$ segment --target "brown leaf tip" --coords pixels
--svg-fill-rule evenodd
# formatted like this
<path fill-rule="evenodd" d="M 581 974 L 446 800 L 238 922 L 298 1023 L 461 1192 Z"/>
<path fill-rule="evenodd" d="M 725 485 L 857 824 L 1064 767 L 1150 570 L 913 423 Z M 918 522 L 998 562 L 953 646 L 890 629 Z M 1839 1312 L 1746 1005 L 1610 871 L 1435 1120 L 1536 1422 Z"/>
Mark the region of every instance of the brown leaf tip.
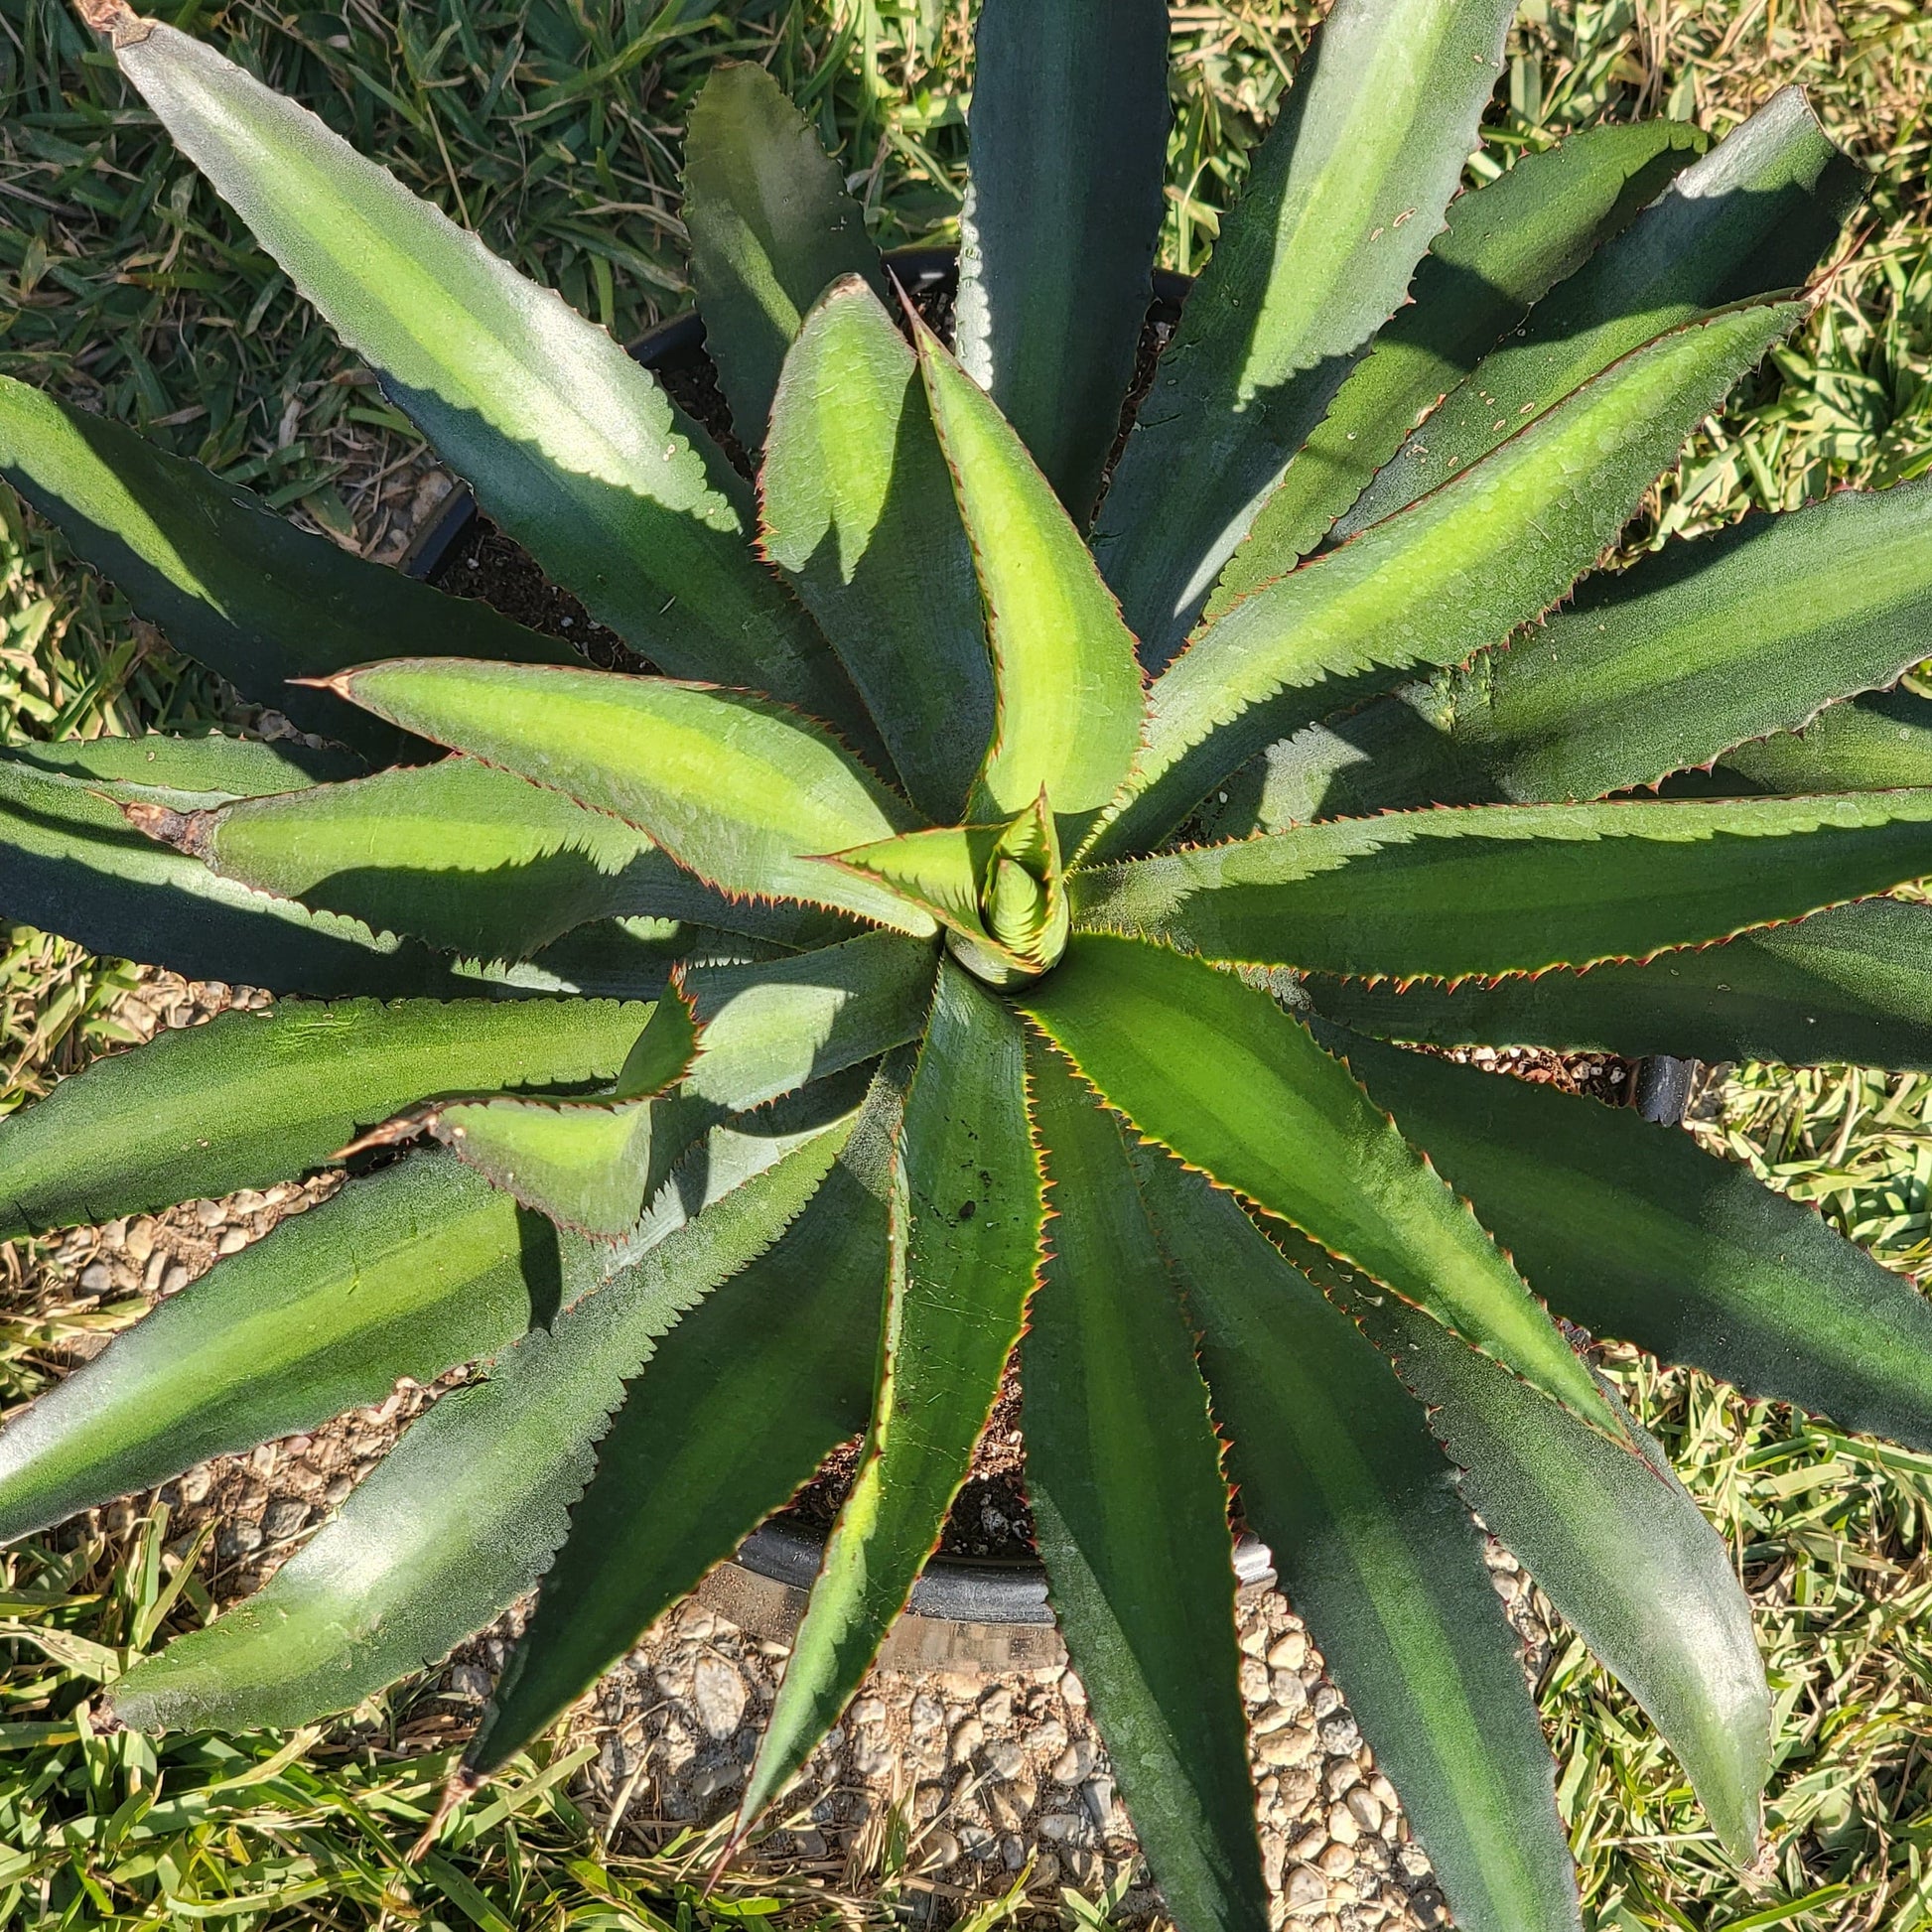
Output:
<path fill-rule="evenodd" d="M 138 16 L 125 0 L 74 0 L 84 24 L 94 32 L 107 36 L 115 49 L 138 44 L 148 38 L 155 24 Z"/>

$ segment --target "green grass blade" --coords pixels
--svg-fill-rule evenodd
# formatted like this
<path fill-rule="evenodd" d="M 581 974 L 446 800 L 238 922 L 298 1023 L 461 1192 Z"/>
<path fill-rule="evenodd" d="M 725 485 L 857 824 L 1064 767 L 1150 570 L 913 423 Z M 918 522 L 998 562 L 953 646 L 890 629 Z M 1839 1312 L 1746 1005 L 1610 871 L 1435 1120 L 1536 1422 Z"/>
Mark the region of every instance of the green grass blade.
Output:
<path fill-rule="evenodd" d="M 1337 1035 L 1336 1050 L 1485 1221 L 1549 1305 L 1596 1334 L 1633 1342 L 1668 1360 L 1692 1363 L 1752 1395 L 1789 1402 L 1852 1429 L 1932 1449 L 1932 1308 L 1917 1290 L 1833 1231 L 1813 1208 L 1771 1192 L 1739 1167 L 1704 1153 L 1688 1135 L 1660 1130 L 1629 1112 L 1353 1036 Z"/>
<path fill-rule="evenodd" d="M 1558 148 L 1522 157 L 1502 175 L 1449 204 L 1448 224 L 1418 268 L 1411 305 L 1397 310 L 1360 365 L 1349 375 L 1219 577 L 1204 614 L 1210 623 L 1246 594 L 1291 569 L 1318 544 L 1417 424 L 1555 283 L 1574 271 L 1600 241 L 1623 228 L 1657 193 L 1703 151 L 1706 137 L 1684 123 L 1660 119 L 1572 133 Z"/>
<path fill-rule="evenodd" d="M 1575 1932 L 1580 1925 L 1574 1868 L 1555 1803 L 1553 1766 L 1522 1672 L 1518 1646 L 1483 1565 L 1482 1544 L 1425 1417 L 1356 1328 L 1280 1256 L 1231 1199 L 1156 1154 L 1136 1157 L 1157 1229 L 1181 1278 L 1190 1315 L 1202 1333 L 1201 1358 L 1248 1520 L 1271 1549 L 1282 1587 L 1305 1618 L 1431 1862 L 1456 1924 L 1471 1932 Z"/>
<path fill-rule="evenodd" d="M 282 897 L 357 919 L 375 932 L 405 934 L 471 959 L 523 960 L 576 926 L 614 916 L 652 916 L 730 925 L 730 900 L 700 885 L 629 824 L 472 759 L 456 757 L 428 765 L 398 767 L 358 780 L 183 813 L 134 803 L 127 814 L 142 830 L 203 860 L 218 875 Z"/>
<path fill-rule="evenodd" d="M 1704 764 L 1744 742 L 1804 726 L 1829 702 L 1893 682 L 1924 655 L 1932 625 L 1932 486 L 1921 482 L 1872 492 L 1841 492 L 1798 512 L 1750 518 L 1702 541 L 1677 543 L 1595 586 L 1509 651 L 1494 653 L 1451 681 L 1448 695 L 1455 752 L 1491 773 L 1501 796 L 1523 800 L 1587 798 L 1657 781 L 1673 770 Z"/>
<path fill-rule="evenodd" d="M 449 961 L 413 943 L 380 939 L 357 921 L 268 898 L 214 875 L 199 862 L 153 842 L 128 823 L 119 805 L 90 779 L 46 773 L 9 757 L 0 759 L 0 918 L 59 933 L 99 954 L 165 967 L 191 978 L 213 979 L 320 997 L 360 994 L 457 996 L 487 991 Z"/>
<path fill-rule="evenodd" d="M 1190 627 L 1202 601 L 1294 455 L 1315 428 L 1356 355 L 1404 299 L 1417 264 L 1440 228 L 1495 82 L 1515 0 L 1340 0 L 1327 17 L 1271 133 L 1255 155 L 1248 184 L 1187 303 L 1102 504 L 1094 545 L 1151 668 L 1164 667 Z"/>
<path fill-rule="evenodd" d="M 934 1546 L 995 1398 L 1035 1281 L 1043 1211 L 1039 1170 L 1029 1132 L 1023 1032 L 1013 1012 L 964 972 L 947 961 L 905 1106 L 900 1171 L 894 1178 L 894 1253 L 872 1419 L 858 1471 L 832 1534 L 739 1808 L 738 1831 L 746 1831 L 809 1754 L 852 1697 Z"/>
<path fill-rule="evenodd" d="M 344 673 L 334 688 L 377 714 L 641 828 L 676 861 L 724 893 L 796 898 L 926 935 L 933 921 L 886 890 L 819 862 L 821 857 L 909 828 L 910 812 L 813 721 L 755 694 L 673 681 L 600 672 L 413 658 Z"/>
<path fill-rule="evenodd" d="M 970 117 L 971 181 L 962 225 L 955 340 L 961 362 L 1019 433 L 1074 520 L 1085 526 L 1114 442 L 1151 294 L 1151 271 L 1162 222 L 1167 150 L 1169 11 L 1165 0 L 987 0 L 979 16 Z"/>
<path fill-rule="evenodd" d="M 1803 317 L 1803 306 L 1785 302 L 1721 312 L 1651 342 L 1597 376 L 1409 510 L 1255 593 L 1194 639 L 1152 688 L 1148 748 L 1129 798 L 1095 848 L 1107 857 L 1158 844 L 1207 791 L 1272 742 L 1395 681 L 1392 672 L 1459 662 L 1546 611 L 1592 564 L 1700 420 Z"/>
<path fill-rule="evenodd" d="M 1386 1037 L 1449 1044 L 1531 1044 L 1632 1055 L 1666 1053 L 1709 1061 L 1756 1058 L 1798 1065 L 1844 1062 L 1932 1071 L 1932 907 L 1876 898 L 1830 909 L 1798 922 L 1744 934 L 1722 946 L 1669 952 L 1643 964 L 1604 964 L 1585 972 L 1506 980 L 1495 986 L 1391 988 L 1311 979 L 1308 988 L 1322 1013 Z"/>
<path fill-rule="evenodd" d="M 609 1001 L 352 1001 L 331 1005 L 285 1002 L 266 1012 L 230 1011 L 204 1027 L 162 1034 L 145 1046 L 98 1060 L 0 1124 L 0 1240 L 61 1225 L 100 1222 L 184 1200 L 267 1185 L 326 1164 L 334 1152 L 402 1108 L 434 1095 L 483 1088 L 583 1086 L 615 1077 L 651 1015 L 649 1006 Z"/>
<path fill-rule="evenodd" d="M 556 1232 L 446 1155 L 412 1158 L 280 1224 L 266 1240 L 221 1261 L 209 1276 L 167 1300 L 90 1361 L 48 1391 L 0 1432 L 0 1543 L 134 1490 L 148 1489 L 206 1458 L 318 1427 L 350 1408 L 380 1403 L 403 1375 L 425 1384 L 459 1363 L 493 1354 L 595 1286 L 599 1272 L 591 1243 Z"/>
<path fill-rule="evenodd" d="M 720 453 L 605 332 L 517 273 L 302 109 L 205 46 L 163 24 L 143 22 L 115 48 L 119 66 L 175 139 L 342 338 L 381 373 L 388 396 L 415 420 L 498 523 L 595 616 L 665 671 L 755 687 L 841 725 L 862 726 L 849 692 L 810 626 L 751 554 L 748 493 Z"/>
<path fill-rule="evenodd" d="M 1029 1058 L 1036 1133 L 1053 1212 L 1048 1256 L 1023 1347 L 1028 1491 L 1052 1605 L 1164 1897 L 1178 1921 L 1191 1927 L 1255 1928 L 1266 1918 L 1234 1636 L 1234 1579 L 1221 1451 L 1173 1281 L 1164 1263 L 1117 1121 L 1095 1103 L 1052 1052 L 1035 1046 Z"/>
<path fill-rule="evenodd" d="M 910 1056 L 877 1080 L 865 1111 L 819 1191 L 780 1241 L 667 1334 L 599 1446 L 597 1472 L 572 1514 L 570 1534 L 542 1582 L 533 1612 L 464 1764 L 474 1778 L 491 1774 L 535 1738 L 762 1517 L 781 1505 L 837 1445 L 864 1428 L 888 1260 L 892 1150 Z"/>
<path fill-rule="evenodd" d="M 139 1665 L 113 1687 L 112 1709 L 132 1728 L 291 1726 L 346 1707 L 436 1660 L 530 1587 L 568 1533 L 568 1513 L 591 1475 L 595 1444 L 633 1377 L 677 1319 L 767 1248 L 816 1190 L 849 1131 L 850 1123 L 820 1133 L 707 1208 L 609 1283 L 496 1356 L 484 1380 L 431 1410 L 351 1495 L 344 1510 L 257 1594 Z"/>
<path fill-rule="evenodd" d="M 995 734 L 993 674 L 974 563 L 911 348 L 867 285 L 852 278 L 834 287 L 809 315 L 778 381 L 761 481 L 763 542 L 823 628 L 869 708 L 913 804 L 939 823 L 958 820 Z"/>
<path fill-rule="evenodd" d="M 1125 782 L 1141 744 L 1146 697 L 1133 639 L 1079 533 L 1010 424 L 922 324 L 914 333 L 931 416 L 951 472 L 959 509 L 978 573 L 992 656 L 997 716 L 995 735 L 968 805 L 971 818 L 1006 820 L 1034 805 L 1043 789 L 1055 814 L 1061 847 L 1071 853 Z"/>
<path fill-rule="evenodd" d="M 884 289 L 877 249 L 867 235 L 862 209 L 846 191 L 842 171 L 823 151 L 812 128 L 760 66 L 728 62 L 713 69 L 690 110 L 685 140 L 682 213 L 690 239 L 692 274 L 705 327 L 705 345 L 718 370 L 740 440 L 751 449 L 761 448 L 781 366 L 805 314 L 832 283 L 852 274 Z"/>
<path fill-rule="evenodd" d="M 1650 956 L 1668 948 L 1704 944 L 1912 881 L 1932 869 L 1932 788 L 1806 798 L 1631 800 L 1579 805 L 1482 805 L 1330 821 L 1071 876 L 1075 926 L 1157 939 L 1208 958 L 1365 977 L 1464 979 Z"/>
<path fill-rule="evenodd" d="M 1613 1437 L 1622 1436 L 1589 1375 L 1484 1230 L 1342 1067 L 1265 993 L 1227 974 L 1155 945 L 1091 934 L 1075 936 L 1056 972 L 1020 995 L 1019 1005 L 1139 1132 L 1295 1227 L 1426 1311 Z"/>
<path fill-rule="evenodd" d="M 1538 307 L 1525 331 L 1481 362 L 1403 447 L 1343 522 L 1339 534 L 1348 535 L 1402 508 L 1478 460 L 1517 427 L 1646 341 L 1708 309 L 1802 285 L 1860 204 L 1863 172 L 1836 150 L 1798 86 L 1784 89 L 1673 184 L 1648 211 Z"/>
<path fill-rule="evenodd" d="M 455 599 L 299 529 L 264 508 L 254 494 L 155 446 L 104 416 L 74 410 L 12 378 L 0 377 L 0 473 L 184 652 L 225 677 L 243 695 L 284 713 L 299 727 L 385 760 L 406 753 L 409 741 L 327 693 L 290 683 L 403 649 L 528 661 L 572 661 L 568 649 L 471 600 Z"/>

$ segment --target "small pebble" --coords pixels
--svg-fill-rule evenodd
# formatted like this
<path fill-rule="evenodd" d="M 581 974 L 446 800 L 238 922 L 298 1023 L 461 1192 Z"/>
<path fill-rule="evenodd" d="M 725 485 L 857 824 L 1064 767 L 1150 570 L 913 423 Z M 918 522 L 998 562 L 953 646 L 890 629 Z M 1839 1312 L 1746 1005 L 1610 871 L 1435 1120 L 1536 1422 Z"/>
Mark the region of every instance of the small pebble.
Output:
<path fill-rule="evenodd" d="M 914 1735 L 924 1736 L 942 1730 L 945 1721 L 944 1709 L 937 1699 L 924 1692 L 912 1698 L 908 1719 L 909 1726 Z"/>
<path fill-rule="evenodd" d="M 1300 1630 L 1290 1630 L 1280 1637 L 1268 1651 L 1266 1660 L 1271 1670 L 1286 1670 L 1299 1673 L 1307 1666 L 1308 1644 L 1306 1634 Z"/>
<path fill-rule="evenodd" d="M 1059 1679 L 1059 1690 L 1068 1707 L 1075 1712 L 1082 1711 L 1086 1708 L 1088 1700 L 1083 1686 L 1074 1672 L 1068 1669 Z"/>
<path fill-rule="evenodd" d="M 941 1869 L 956 1863 L 962 1855 L 959 1841 L 952 1832 L 943 1828 L 937 1828 L 927 1834 L 922 1843 L 920 1863 L 924 1869 Z"/>
<path fill-rule="evenodd" d="M 698 1659 L 693 1675 L 691 1701 L 700 1723 L 711 1737 L 721 1741 L 735 1733 L 744 1717 L 748 1694 L 743 1680 L 732 1666 L 716 1654 L 708 1652 Z"/>
<path fill-rule="evenodd" d="M 1013 1699 L 1010 1687 L 1000 1685 L 991 1690 L 980 1700 L 979 1715 L 984 1724 L 993 1727 L 1003 1727 L 1013 1720 Z"/>
<path fill-rule="evenodd" d="M 232 1255 L 248 1245 L 249 1237 L 247 1229 L 232 1225 L 223 1231 L 216 1244 L 217 1255 L 223 1257 Z"/>
<path fill-rule="evenodd" d="M 962 1765 L 968 1762 L 979 1749 L 984 1740 L 985 1730 L 983 1724 L 976 1718 L 966 1718 L 953 1731 L 950 1744 L 950 1756 L 953 1764 Z"/>
<path fill-rule="evenodd" d="M 1069 1743 L 1053 1764 L 1049 1775 L 1056 1784 L 1077 1785 L 1090 1774 L 1094 1760 L 1094 1745 L 1089 1739 L 1081 1738 Z"/>
<path fill-rule="evenodd" d="M 1016 1779 L 1025 1768 L 1026 1759 L 1024 1747 L 1016 1740 L 1004 1738 L 990 1740 L 984 1745 L 981 1755 L 986 1768 L 994 1777 L 1004 1780 Z"/>

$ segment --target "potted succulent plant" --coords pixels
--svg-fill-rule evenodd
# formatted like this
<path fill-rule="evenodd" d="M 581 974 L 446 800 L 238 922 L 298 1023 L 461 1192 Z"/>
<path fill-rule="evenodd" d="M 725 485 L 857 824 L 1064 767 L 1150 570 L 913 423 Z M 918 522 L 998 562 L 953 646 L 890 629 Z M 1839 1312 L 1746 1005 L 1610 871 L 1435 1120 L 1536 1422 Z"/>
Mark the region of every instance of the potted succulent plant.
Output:
<path fill-rule="evenodd" d="M 1673 122 L 1588 131 L 1455 199 L 1512 12 L 1509 0 L 1337 0 L 1113 461 L 1161 212 L 1167 14 L 1157 0 L 985 0 L 955 345 L 899 313 L 835 170 L 759 73 L 722 72 L 694 130 L 688 221 L 708 338 L 758 490 L 616 344 L 214 51 L 112 0 L 82 0 L 134 88 L 506 530 L 657 672 L 604 674 L 506 620 L 299 534 L 236 489 L 19 383 L 0 384 L 0 470 L 186 649 L 286 714 L 316 742 L 165 741 L 0 761 L 0 907 L 107 952 L 269 987 L 278 1002 L 98 1063 L 0 1128 L 0 1234 L 105 1217 L 313 1170 L 369 1141 L 407 1150 L 169 1301 L 0 1433 L 0 1533 L 10 1536 L 469 1362 L 487 1372 L 429 1413 L 262 1592 L 128 1669 L 106 1701 L 132 1726 L 295 1725 L 428 1665 L 534 1586 L 535 1603 L 453 1796 L 532 1739 L 846 1438 L 865 1444 L 742 1801 L 748 1830 L 850 1699 L 930 1551 L 1013 1351 L 1022 1356 L 1030 1490 L 1051 1598 L 1154 1870 L 1183 1927 L 1266 1923 L 1233 1640 L 1230 1482 L 1400 1792 L 1459 1924 L 1543 1931 L 1579 1922 L 1550 1761 L 1471 1511 L 1512 1549 L 1669 1738 L 1733 1855 L 1756 1852 L 1772 1708 L 1731 1559 L 1576 1340 L 1585 1327 L 1921 1448 L 1932 1447 L 1932 1311 L 1814 1215 L 1641 1119 L 1391 1043 L 1507 1042 L 1932 1065 L 1932 909 L 1884 896 L 1932 868 L 1925 706 L 1862 703 L 1925 652 L 1932 493 L 1911 485 L 1756 519 L 1585 584 L 1685 437 L 1805 315 L 1802 285 L 1856 200 L 1856 181 L 1793 94 L 1717 146 Z M 1718 797 L 1627 796 L 1715 761 Z"/>

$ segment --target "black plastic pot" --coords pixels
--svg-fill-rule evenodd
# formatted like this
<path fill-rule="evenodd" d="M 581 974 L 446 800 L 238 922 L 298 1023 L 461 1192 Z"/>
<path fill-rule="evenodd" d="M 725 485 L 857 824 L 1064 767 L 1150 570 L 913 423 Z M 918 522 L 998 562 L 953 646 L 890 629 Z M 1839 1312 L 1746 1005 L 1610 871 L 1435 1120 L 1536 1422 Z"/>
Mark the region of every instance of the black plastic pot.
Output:
<path fill-rule="evenodd" d="M 1043 1570 L 1037 1563 L 934 1557 L 915 1584 L 906 1612 L 895 1625 L 879 1660 L 884 1667 L 997 1671 L 1062 1666 L 1066 1655 L 1047 1601 Z M 823 1537 L 779 1517 L 754 1531 L 731 1562 L 710 1573 L 698 1589 L 701 1599 L 753 1636 L 787 1642 L 795 1631 L 823 1552 Z M 400 566 L 408 575 L 434 582 L 452 560 L 479 516 L 468 486 L 458 483 L 412 542 Z M 694 309 L 661 323 L 630 345 L 629 354 L 643 366 L 657 371 L 690 365 L 704 356 L 704 324 Z M 1649 1120 L 1681 1120 L 1693 1064 L 1659 1057 L 1641 1063 L 1634 1086 L 1637 1102 Z M 908 247 L 885 257 L 895 277 L 910 294 L 948 284 L 956 275 L 953 249 Z M 1272 1554 L 1257 1538 L 1244 1534 L 1233 1552 L 1237 1580 L 1243 1586 L 1273 1582 Z M 1191 278 L 1157 269 L 1152 287 L 1156 299 L 1179 304 Z"/>

